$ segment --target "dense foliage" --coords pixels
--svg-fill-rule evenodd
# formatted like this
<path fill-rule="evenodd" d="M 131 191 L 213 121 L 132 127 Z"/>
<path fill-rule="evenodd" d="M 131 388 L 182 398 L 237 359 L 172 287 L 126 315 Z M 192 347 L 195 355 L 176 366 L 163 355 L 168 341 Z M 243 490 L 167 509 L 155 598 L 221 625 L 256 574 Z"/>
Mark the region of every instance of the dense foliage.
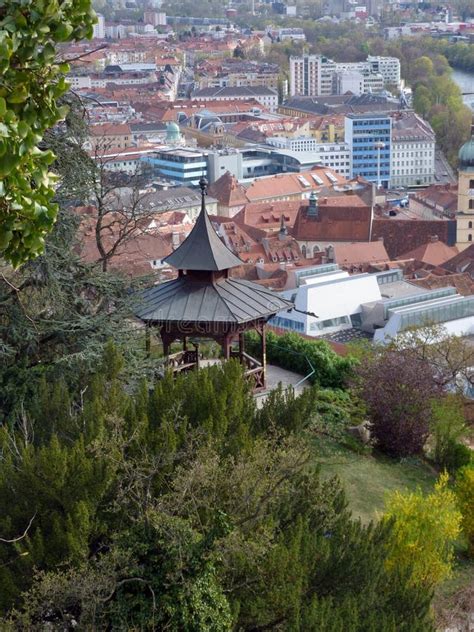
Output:
<path fill-rule="evenodd" d="M 1 624 L 19 630 L 50 625 L 52 630 L 76 623 L 84 629 L 124 628 L 186 630 L 339 630 L 432 630 L 429 618 L 430 592 L 423 587 L 409 588 L 411 570 L 389 569 L 384 561 L 391 546 L 391 522 L 365 527 L 350 518 L 340 484 L 335 479 L 323 480 L 312 465 L 311 444 L 304 437 L 312 419 L 307 400 L 270 400 L 258 410 L 237 363 L 195 372 L 175 380 L 167 376 L 150 390 L 144 385 L 124 391 L 122 358 L 110 344 L 98 371 L 79 400 L 66 386 L 44 382 L 32 401 L 29 414 L 13 428 L 3 427 L 1 434 L 0 501 L 5 509 L 0 519 L 0 532 L 4 538 L 15 538 L 32 522 L 25 537 L 14 543 L 0 543 L 1 609 L 14 608 Z"/>
<path fill-rule="evenodd" d="M 334 352 L 326 340 L 309 340 L 291 332 L 279 335 L 269 331 L 267 335 L 267 361 L 271 363 L 306 376 L 310 375 L 309 379 L 311 383 L 316 383 L 324 387 L 335 388 L 343 387 L 351 374 L 354 363 L 353 359 L 349 357 L 343 357 Z M 260 353 L 260 339 L 256 333 L 252 332 L 247 335 L 246 342 L 250 352 L 256 356 Z"/>
<path fill-rule="evenodd" d="M 89 0 L 10 0 L 0 5 L 0 238 L 0 255 L 16 266 L 43 251 L 45 235 L 52 229 L 57 213 L 57 206 L 53 204 L 55 177 L 48 169 L 55 158 L 51 151 L 39 149 L 45 131 L 66 116 L 67 110 L 57 102 L 69 87 L 63 75 L 69 69 L 67 64 L 57 62 L 57 43 L 81 39 L 92 35 L 92 27 L 95 17 Z"/>
<path fill-rule="evenodd" d="M 439 387 L 433 378 L 433 370 L 429 363 L 416 356 L 411 350 L 397 350 L 389 348 L 380 348 L 367 355 L 364 361 L 359 364 L 355 384 L 362 398 L 366 402 L 371 422 L 371 429 L 377 446 L 388 454 L 399 457 L 422 453 L 429 432 L 431 413 L 431 399 L 439 393 Z"/>
<path fill-rule="evenodd" d="M 460 441 L 466 435 L 466 426 L 462 400 L 456 395 L 446 395 L 443 399 L 433 400 L 432 411 L 431 432 L 433 439 L 433 460 L 440 470 L 446 469 L 449 473 L 454 473 L 471 461 L 471 449 Z"/>
<path fill-rule="evenodd" d="M 460 532 L 461 515 L 456 506 L 456 495 L 448 488 L 448 474 L 442 474 L 436 484 L 433 492 L 425 496 L 419 491 L 410 493 L 394 492 L 389 498 L 384 520 L 393 520 L 394 525 L 392 532 L 393 547 L 387 559 L 387 566 L 402 569 L 411 568 L 411 582 L 415 585 L 434 586 L 451 575 L 454 553 L 454 544 Z"/>
<path fill-rule="evenodd" d="M 127 286 L 123 280 L 110 274 L 106 275 L 96 269 L 81 262 L 77 253 L 76 231 L 78 218 L 68 210 L 62 210 L 48 240 L 44 254 L 15 270 L 5 267 L 0 278 L 0 418 L 20 412 L 31 399 L 32 391 L 43 374 L 48 381 L 56 381 L 61 377 L 71 380 L 79 387 L 84 376 L 95 370 L 107 339 L 121 340 L 130 357 L 140 348 L 135 340 L 140 332 L 130 328 L 128 321 L 132 300 Z"/>
<path fill-rule="evenodd" d="M 471 464 L 464 467 L 458 472 L 455 490 L 457 495 L 458 503 L 462 516 L 462 520 L 461 525 L 468 544 L 468 554 L 474 559 L 474 464 Z"/>

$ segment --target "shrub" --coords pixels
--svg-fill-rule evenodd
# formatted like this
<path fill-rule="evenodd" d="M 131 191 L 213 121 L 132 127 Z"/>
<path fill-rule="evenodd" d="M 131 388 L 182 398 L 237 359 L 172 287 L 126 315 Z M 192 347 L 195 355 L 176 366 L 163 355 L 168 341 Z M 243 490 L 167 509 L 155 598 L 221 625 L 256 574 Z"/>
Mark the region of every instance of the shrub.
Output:
<path fill-rule="evenodd" d="M 472 450 L 467 445 L 451 439 L 447 447 L 444 466 L 449 473 L 455 473 L 460 469 L 470 464 L 472 459 Z"/>
<path fill-rule="evenodd" d="M 470 557 L 474 558 L 474 467 L 472 464 L 463 468 L 458 472 L 455 489 L 458 505 L 462 515 L 461 525 L 468 542 L 468 552 Z"/>
<path fill-rule="evenodd" d="M 434 443 L 433 459 L 438 467 L 447 469 L 450 473 L 469 462 L 470 454 L 466 462 L 465 447 L 457 441 L 463 436 L 465 429 L 465 423 L 461 399 L 454 395 L 447 395 L 441 399 L 437 399 L 432 402 L 432 419 L 431 426 Z"/>
<path fill-rule="evenodd" d="M 450 576 L 454 552 L 453 545 L 460 531 L 461 515 L 456 506 L 456 496 L 448 487 L 448 474 L 441 475 L 432 493 L 426 496 L 420 491 L 404 493 L 397 490 L 390 495 L 387 502 L 387 509 L 384 519 L 393 521 L 392 537 L 386 564 L 389 569 L 396 569 L 403 572 L 408 570 L 411 574 L 411 583 L 415 586 L 423 585 L 429 587 L 433 587 Z"/>
<path fill-rule="evenodd" d="M 366 403 L 371 422 L 371 430 L 377 446 L 385 452 L 393 456 L 403 457 L 413 455 L 421 452 L 428 436 L 431 413 L 431 401 L 439 392 L 439 387 L 434 381 L 430 365 L 409 351 L 382 348 L 377 350 L 358 366 L 355 385 L 362 398 Z"/>
<path fill-rule="evenodd" d="M 295 333 L 291 332 L 282 335 L 278 335 L 272 332 L 267 332 L 267 361 L 283 368 L 299 373 L 303 376 L 309 375 L 314 367 L 314 372 L 310 378 L 311 383 L 316 383 L 323 387 L 336 388 L 343 388 L 351 374 L 355 362 L 352 357 L 343 357 L 334 352 L 325 340 L 308 340 Z M 254 331 L 246 335 L 246 342 L 248 350 L 251 354 L 258 356 L 260 352 L 260 338 Z"/>

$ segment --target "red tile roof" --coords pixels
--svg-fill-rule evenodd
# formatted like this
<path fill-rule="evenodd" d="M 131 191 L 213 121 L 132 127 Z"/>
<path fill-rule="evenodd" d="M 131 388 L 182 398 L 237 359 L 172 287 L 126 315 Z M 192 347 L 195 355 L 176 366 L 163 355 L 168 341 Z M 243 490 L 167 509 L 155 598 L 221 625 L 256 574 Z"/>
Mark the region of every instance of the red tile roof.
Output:
<path fill-rule="evenodd" d="M 328 167 L 314 167 L 311 171 L 300 173 L 296 173 L 280 174 L 273 176 L 255 179 L 248 188 L 246 194 L 249 201 L 254 202 L 282 198 L 287 196 L 291 196 L 308 194 L 312 191 L 319 191 L 323 185 L 330 187 L 334 184 L 345 184 L 347 181 L 345 177 Z M 317 181 L 321 180 L 321 184 Z"/>
<path fill-rule="evenodd" d="M 448 232 L 449 222 L 446 220 L 423 220 L 413 219 L 379 218 L 375 217 L 373 221 L 372 234 L 372 241 L 382 239 L 391 260 L 394 260 L 403 254 L 415 249 L 419 246 L 425 244 L 432 236 L 437 235 L 439 240 L 448 245 Z"/>
<path fill-rule="evenodd" d="M 413 259 L 436 266 L 441 265 L 451 259 L 459 253 L 458 249 L 453 246 L 451 247 L 440 241 L 435 237 L 426 243 L 421 245 L 416 248 L 401 255 L 397 258 L 404 259 Z"/>
<path fill-rule="evenodd" d="M 457 205 L 458 201 L 457 196 L 457 185 L 447 184 L 442 185 L 432 185 L 423 190 L 418 191 L 410 198 L 415 202 L 421 204 L 434 211 L 444 215 L 453 216 L 457 209 Z"/>
<path fill-rule="evenodd" d="M 474 278 L 474 244 L 469 246 L 456 255 L 452 258 L 442 264 L 444 268 L 450 271 L 459 273 L 466 272 L 470 274 L 470 276 Z"/>
<path fill-rule="evenodd" d="M 325 198 L 318 201 L 318 217 L 308 217 L 308 201 L 300 207 L 293 229 L 293 234 L 298 241 L 341 242 L 370 241 L 371 209 L 357 195 L 346 196 Z"/>
<path fill-rule="evenodd" d="M 248 199 L 246 195 L 246 189 L 243 185 L 239 184 L 238 180 L 228 171 L 224 174 L 209 187 L 209 195 L 217 199 L 219 204 L 228 208 L 231 208 L 237 206 L 241 206 L 247 203 Z"/>
<path fill-rule="evenodd" d="M 234 216 L 234 220 L 239 223 L 254 227 L 266 232 L 268 234 L 279 230 L 282 214 L 287 228 L 292 228 L 301 205 L 301 200 L 294 200 L 292 201 L 283 201 L 265 202 L 249 203 L 238 213 Z"/>
<path fill-rule="evenodd" d="M 129 276 L 137 276 L 154 273 L 151 265 L 151 261 L 159 261 L 173 252 L 173 234 L 180 244 L 184 240 L 189 229 L 189 224 L 186 228 L 186 232 L 173 225 L 167 227 L 161 226 L 151 230 L 145 228 L 151 221 L 149 217 L 142 227 L 135 230 L 126 241 L 119 246 L 115 254 L 109 261 L 109 267 Z M 90 263 L 95 263 L 101 259 L 96 245 L 95 232 L 96 218 L 95 209 L 87 208 L 75 210 L 84 215 L 79 230 L 80 238 L 80 253 L 83 260 Z M 107 250 L 114 244 L 119 229 L 120 215 L 118 215 L 118 221 L 114 221 L 115 216 L 111 214 L 108 220 L 109 224 L 105 231 L 105 241 Z M 169 219 L 176 220 L 175 216 Z"/>
<path fill-rule="evenodd" d="M 383 262 L 389 262 L 389 257 L 381 240 L 376 242 L 363 242 L 344 244 L 334 244 L 334 261 L 342 267 L 358 265 L 382 263 Z"/>
<path fill-rule="evenodd" d="M 474 293 L 474 282 L 469 274 L 470 273 L 460 273 L 458 274 L 449 274 L 442 276 L 430 274 L 421 279 L 411 279 L 409 283 L 431 290 L 447 287 L 455 287 L 459 294 L 466 296 L 473 295 Z"/>
<path fill-rule="evenodd" d="M 127 124 L 123 124 L 105 123 L 103 124 L 97 124 L 90 127 L 90 132 L 92 136 L 102 137 L 103 136 L 113 136 L 126 135 L 131 136 L 131 127 Z"/>

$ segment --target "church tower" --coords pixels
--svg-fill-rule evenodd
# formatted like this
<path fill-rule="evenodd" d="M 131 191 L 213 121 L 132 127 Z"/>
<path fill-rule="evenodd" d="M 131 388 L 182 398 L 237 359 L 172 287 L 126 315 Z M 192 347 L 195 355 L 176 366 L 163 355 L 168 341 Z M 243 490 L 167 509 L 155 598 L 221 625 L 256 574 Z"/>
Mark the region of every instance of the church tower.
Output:
<path fill-rule="evenodd" d="M 474 237 L 474 124 L 471 133 L 471 139 L 462 146 L 459 152 L 458 181 L 457 229 L 457 246 L 461 251 L 473 243 Z"/>

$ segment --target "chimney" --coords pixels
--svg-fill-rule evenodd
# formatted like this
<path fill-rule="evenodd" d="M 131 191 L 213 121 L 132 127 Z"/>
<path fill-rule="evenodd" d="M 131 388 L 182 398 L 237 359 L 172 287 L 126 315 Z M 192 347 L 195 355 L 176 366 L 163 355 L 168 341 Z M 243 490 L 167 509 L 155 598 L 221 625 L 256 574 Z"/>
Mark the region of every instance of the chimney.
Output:
<path fill-rule="evenodd" d="M 318 216 L 318 199 L 315 192 L 313 191 L 312 191 L 309 198 L 309 205 L 307 215 L 308 217 L 317 218 Z"/>
<path fill-rule="evenodd" d="M 173 249 L 176 249 L 180 244 L 180 236 L 178 232 L 173 232 L 172 235 L 172 243 Z"/>
<path fill-rule="evenodd" d="M 279 233 L 278 237 L 280 241 L 284 241 L 287 237 L 288 236 L 288 232 L 287 228 L 285 224 L 285 219 L 283 214 L 281 214 L 280 225 Z"/>

